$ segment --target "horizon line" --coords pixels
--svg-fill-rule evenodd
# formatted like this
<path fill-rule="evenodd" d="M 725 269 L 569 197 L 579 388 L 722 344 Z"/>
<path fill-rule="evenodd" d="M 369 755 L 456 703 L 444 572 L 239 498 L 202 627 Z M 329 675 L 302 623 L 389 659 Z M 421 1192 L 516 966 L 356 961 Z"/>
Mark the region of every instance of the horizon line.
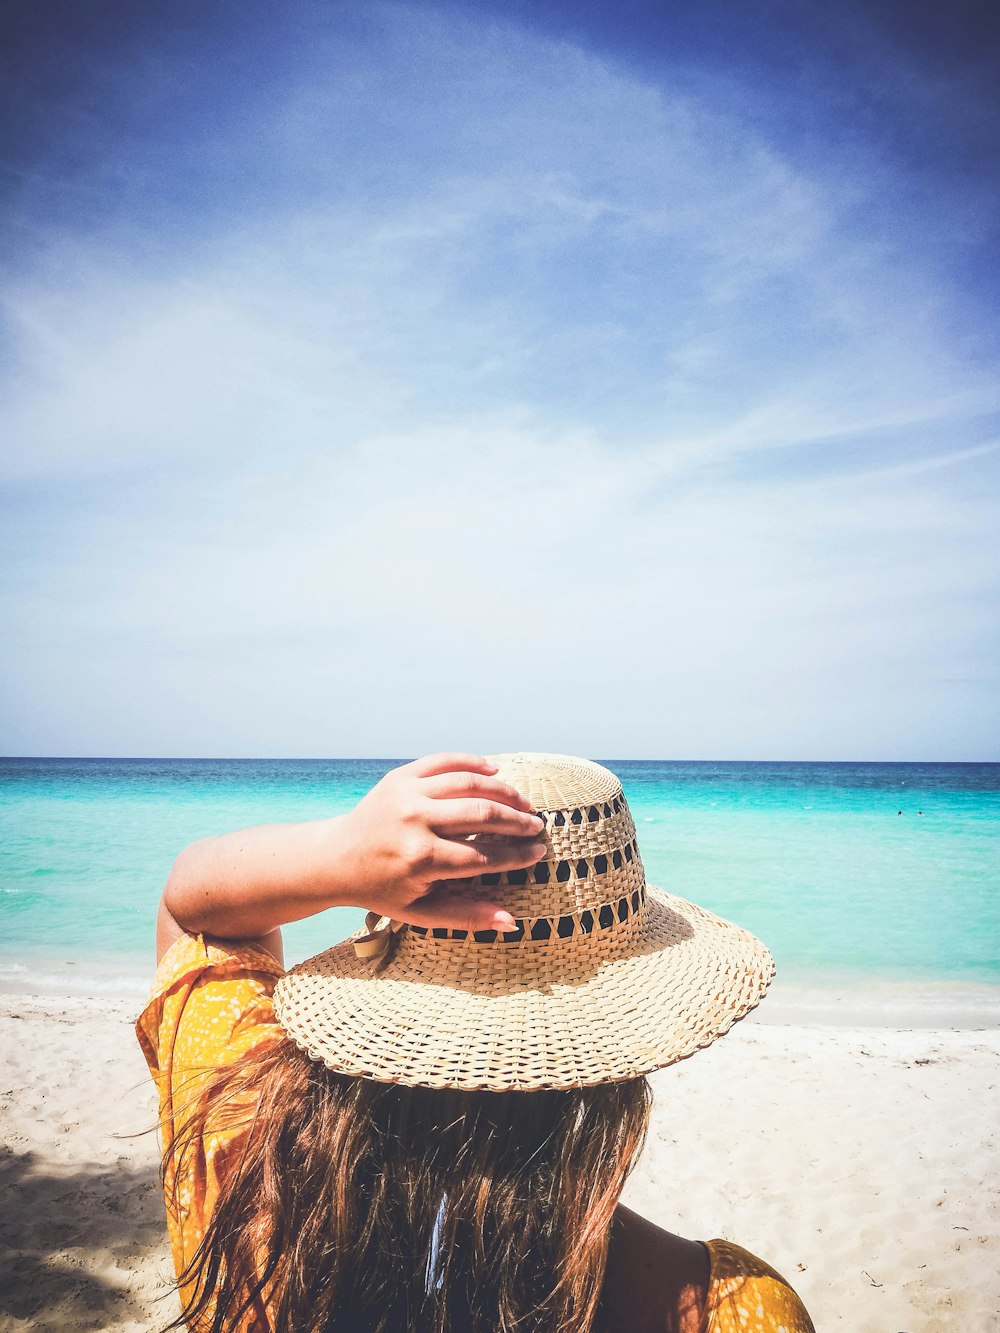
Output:
<path fill-rule="evenodd" d="M 305 763 L 367 762 L 372 763 L 405 764 L 420 756 L 338 755 L 123 755 L 2 754 L 0 761 L 117 762 L 237 763 L 244 762 Z M 970 764 L 1000 766 L 1000 759 L 965 758 L 961 759 L 880 759 L 836 758 L 808 759 L 787 757 L 779 759 L 709 757 L 705 758 L 620 756 L 603 757 L 593 761 L 605 764 L 625 763 L 730 764 L 782 764 L 926 765 L 956 766 Z"/>

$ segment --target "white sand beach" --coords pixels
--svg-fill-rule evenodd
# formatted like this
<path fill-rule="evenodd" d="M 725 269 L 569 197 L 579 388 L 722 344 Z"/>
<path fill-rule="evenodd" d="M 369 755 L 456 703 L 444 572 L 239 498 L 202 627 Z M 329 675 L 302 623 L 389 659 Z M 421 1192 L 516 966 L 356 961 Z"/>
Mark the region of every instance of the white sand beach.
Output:
<path fill-rule="evenodd" d="M 950 1009 L 944 991 L 932 1001 L 934 1026 L 910 1029 L 872 1025 L 885 1017 L 814 996 L 811 1004 L 776 985 L 774 998 L 714 1047 L 654 1077 L 656 1108 L 649 1146 L 625 1195 L 631 1206 L 684 1235 L 735 1239 L 780 1269 L 800 1292 L 820 1330 L 856 1333 L 985 1333 L 1000 1326 L 1000 1157 L 995 1130 L 1000 1078 L 1000 1034 L 988 993 Z M 0 1329 L 148 1333 L 175 1316 L 154 1144 L 154 1093 L 130 1027 L 142 995 L 88 998 L 78 983 L 75 994 L 10 992 L 0 995 L 2 1187 L 0 1218 Z M 926 994 L 896 992 L 891 1013 L 928 1021 Z M 991 1026 L 958 1027 L 962 1018 Z"/>

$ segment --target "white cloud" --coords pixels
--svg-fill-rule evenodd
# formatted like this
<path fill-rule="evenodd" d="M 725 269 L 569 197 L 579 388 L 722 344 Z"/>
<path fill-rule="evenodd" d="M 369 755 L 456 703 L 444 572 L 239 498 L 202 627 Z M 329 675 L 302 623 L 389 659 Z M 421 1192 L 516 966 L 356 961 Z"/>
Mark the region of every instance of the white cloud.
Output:
<path fill-rule="evenodd" d="M 871 753 L 880 735 L 895 751 L 918 752 L 908 698 L 914 689 L 940 709 L 940 683 L 960 643 L 962 661 L 981 672 L 990 662 L 974 600 L 997 574 L 976 560 L 996 512 L 988 502 L 968 503 L 927 485 L 924 474 L 729 489 L 712 485 L 647 503 L 648 455 L 623 455 L 585 438 L 540 439 L 530 431 L 472 421 L 463 427 L 376 439 L 305 469 L 215 481 L 191 509 L 178 489 L 160 499 L 152 541 L 149 510 L 119 513 L 92 536 L 79 566 L 67 551 L 57 576 L 11 613 L 29 663 L 74 655 L 93 694 L 155 750 L 414 751 L 447 739 L 488 746 L 544 741 L 593 752 L 694 753 L 727 751 L 776 756 L 798 747 L 800 730 L 824 753 Z M 856 725 L 880 697 L 886 704 L 881 724 Z M 74 691 L 71 726 L 82 726 Z"/>
<path fill-rule="evenodd" d="M 399 169 L 399 188 L 359 200 L 339 180 L 345 150 L 322 162 L 309 199 L 279 197 L 215 235 L 179 243 L 144 276 L 101 243 L 54 243 L 46 266 L 5 291 L 18 357 L 0 409 L 6 480 L 60 498 L 56 528 L 42 549 L 29 523 L 19 524 L 2 612 L 17 644 L 8 668 L 8 748 L 38 748 L 175 752 L 401 753 L 449 742 L 505 748 L 520 744 L 601 753 L 757 755 L 962 753 L 985 740 L 986 700 L 945 676 L 983 677 L 992 650 L 980 611 L 998 576 L 988 551 L 997 487 L 969 487 L 968 470 L 992 465 L 973 418 L 997 407 L 994 377 L 950 349 L 954 300 L 943 280 L 870 243 L 854 212 L 864 191 L 884 188 L 875 172 L 836 182 L 803 172 L 730 118 L 637 81 L 569 48 L 462 27 L 421 34 L 439 75 L 430 101 L 391 84 L 413 32 L 401 15 L 384 73 L 294 89 L 261 137 L 262 153 L 300 152 L 381 96 L 383 120 L 427 171 Z M 824 474 L 798 465 L 803 447 L 832 442 Z M 847 437 L 870 444 L 866 465 L 834 446 Z"/>

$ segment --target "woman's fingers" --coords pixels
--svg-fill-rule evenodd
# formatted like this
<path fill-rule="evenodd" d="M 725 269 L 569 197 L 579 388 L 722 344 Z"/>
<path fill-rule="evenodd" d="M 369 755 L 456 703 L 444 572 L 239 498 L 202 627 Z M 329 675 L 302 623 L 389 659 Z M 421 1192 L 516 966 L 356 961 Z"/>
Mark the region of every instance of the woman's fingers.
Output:
<path fill-rule="evenodd" d="M 504 838 L 496 841 L 454 842 L 444 839 L 438 845 L 435 860 L 440 868 L 434 879 L 452 879 L 469 878 L 485 872 L 499 872 L 531 866 L 544 858 L 547 851 L 546 844 L 540 840 L 510 839 Z"/>
<path fill-rule="evenodd" d="M 424 795 L 436 800 L 474 798 L 480 798 L 498 802 L 529 813 L 533 810 L 531 803 L 514 787 L 494 777 L 468 771 L 454 771 L 425 778 L 420 785 Z"/>
<path fill-rule="evenodd" d="M 447 886 L 442 886 L 405 908 L 405 920 L 416 925 L 473 931 L 490 929 L 504 931 L 515 929 L 514 917 L 496 904 L 474 896 L 469 892 Z"/>
<path fill-rule="evenodd" d="M 418 759 L 405 766 L 417 777 L 428 777 L 443 773 L 454 772 L 468 772 L 491 775 L 497 771 L 496 765 L 486 760 L 483 756 L 478 755 L 450 752 L 442 752 Z"/>
<path fill-rule="evenodd" d="M 509 838 L 537 838 L 544 827 L 543 821 L 536 815 L 487 799 L 476 798 L 465 800 L 436 800 L 428 813 L 428 822 L 431 828 L 442 836 L 452 838 L 478 834 L 487 834 Z"/>

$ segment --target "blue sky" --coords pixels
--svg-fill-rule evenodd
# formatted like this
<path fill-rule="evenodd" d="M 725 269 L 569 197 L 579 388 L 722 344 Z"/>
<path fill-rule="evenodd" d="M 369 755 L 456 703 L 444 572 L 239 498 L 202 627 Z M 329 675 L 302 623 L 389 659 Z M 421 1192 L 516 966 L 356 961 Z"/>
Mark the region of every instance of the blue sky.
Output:
<path fill-rule="evenodd" d="M 44 754 L 383 755 L 450 747 L 691 758 L 1000 758 L 997 618 L 1000 428 L 996 26 L 985 7 L 871 4 L 376 4 L 63 5 L 41 2 L 14 18 L 5 79 L 0 502 L 3 551 L 0 752 Z"/>

